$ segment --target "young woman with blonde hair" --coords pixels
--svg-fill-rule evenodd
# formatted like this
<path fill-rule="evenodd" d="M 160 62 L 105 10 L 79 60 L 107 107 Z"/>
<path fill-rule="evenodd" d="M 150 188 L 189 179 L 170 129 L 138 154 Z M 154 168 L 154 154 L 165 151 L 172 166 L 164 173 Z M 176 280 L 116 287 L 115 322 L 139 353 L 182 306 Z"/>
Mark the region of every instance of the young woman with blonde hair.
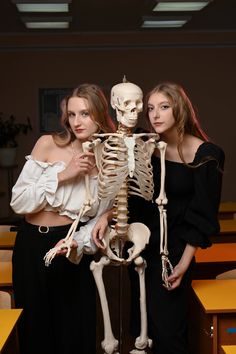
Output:
<path fill-rule="evenodd" d="M 85 174 L 89 174 L 91 192 L 96 201 L 88 212 L 82 218 L 77 229 L 78 234 L 84 229 L 83 245 L 80 244 L 80 252 L 89 245 L 91 249 L 90 232 L 97 215 L 106 209 L 97 199 L 97 171 L 93 153 L 82 151 L 82 143 L 91 139 L 92 135 L 99 131 L 110 132 L 115 129 L 108 113 L 108 105 L 103 93 L 97 85 L 91 84 L 81 84 L 71 94 L 62 101 L 62 125 L 64 129 L 62 133 L 42 136 L 36 143 L 30 155 L 26 157 L 26 162 L 12 191 L 11 207 L 17 214 L 24 214 L 24 220 L 17 234 L 13 255 L 13 280 L 14 294 L 16 307 L 23 308 L 23 312 L 19 326 L 19 337 L 21 354 L 96 354 L 96 331 L 95 285 L 89 266 L 93 256 L 85 254 L 77 266 L 64 257 L 56 257 L 49 267 L 45 267 L 44 256 L 58 241 L 65 237 L 72 223 L 76 218 L 85 200 Z"/>

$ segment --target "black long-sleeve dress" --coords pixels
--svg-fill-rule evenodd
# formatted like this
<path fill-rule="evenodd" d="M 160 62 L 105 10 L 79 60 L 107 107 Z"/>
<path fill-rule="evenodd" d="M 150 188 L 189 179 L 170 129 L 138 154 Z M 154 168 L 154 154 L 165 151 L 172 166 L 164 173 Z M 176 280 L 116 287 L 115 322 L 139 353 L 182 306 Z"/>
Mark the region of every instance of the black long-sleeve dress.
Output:
<path fill-rule="evenodd" d="M 204 142 L 199 147 L 191 164 L 194 168 L 189 167 L 182 163 L 166 161 L 166 174 L 165 189 L 168 200 L 167 209 L 169 259 L 174 267 L 178 263 L 187 244 L 198 247 L 205 248 L 212 245 L 208 237 L 219 232 L 218 211 L 220 200 L 224 159 L 224 153 L 221 148 L 210 142 Z M 179 287 L 172 291 L 168 291 L 162 286 L 160 248 L 160 227 L 158 206 L 155 202 L 160 190 L 160 158 L 153 155 L 152 160 L 155 187 L 153 202 L 148 202 L 138 197 L 133 196 L 129 198 L 129 223 L 136 222 L 141 222 L 147 225 L 151 232 L 150 241 L 142 255 L 147 260 L 146 279 L 147 303 L 149 335 L 153 342 L 153 354 L 187 354 L 187 297 L 191 282 L 191 266 L 185 274 Z M 139 292 L 138 277 L 131 265 L 129 272 L 131 280 L 132 318 L 132 329 L 133 335 L 137 336 L 139 329 Z"/>

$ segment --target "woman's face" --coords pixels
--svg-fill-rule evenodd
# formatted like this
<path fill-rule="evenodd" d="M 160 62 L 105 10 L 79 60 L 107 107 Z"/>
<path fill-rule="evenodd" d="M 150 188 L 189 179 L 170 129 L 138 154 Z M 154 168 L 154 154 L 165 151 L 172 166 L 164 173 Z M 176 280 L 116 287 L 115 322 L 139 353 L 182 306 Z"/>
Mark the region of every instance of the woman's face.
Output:
<path fill-rule="evenodd" d="M 80 97 L 71 97 L 68 102 L 67 113 L 70 126 L 76 138 L 82 141 L 85 141 L 95 133 L 98 131 L 98 126 L 94 121 L 90 113 L 89 107 L 88 100 Z"/>
<path fill-rule="evenodd" d="M 150 122 L 155 132 L 159 134 L 164 134 L 176 129 L 176 123 L 175 119 L 173 115 L 173 110 L 170 102 L 166 96 L 164 94 L 160 93 L 154 93 L 149 97 L 148 104 L 148 114 Z"/>

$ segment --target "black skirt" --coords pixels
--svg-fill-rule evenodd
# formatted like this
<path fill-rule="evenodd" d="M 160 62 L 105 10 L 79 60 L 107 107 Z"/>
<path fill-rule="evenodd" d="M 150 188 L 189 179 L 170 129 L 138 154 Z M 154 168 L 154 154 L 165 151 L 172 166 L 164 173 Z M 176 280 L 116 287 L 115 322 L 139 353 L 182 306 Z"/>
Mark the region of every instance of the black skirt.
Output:
<path fill-rule="evenodd" d="M 16 308 L 23 308 L 23 314 L 20 320 L 18 328 L 21 354 L 96 354 L 96 291 L 94 279 L 89 267 L 94 256 L 84 255 L 79 265 L 72 264 L 65 256 L 55 257 L 50 266 L 46 268 L 43 258 L 48 250 L 55 246 L 58 241 L 67 235 L 70 225 L 52 228 L 48 233 L 41 233 L 36 226 L 23 222 L 17 234 L 13 255 L 13 287 Z M 42 227 L 42 231 L 47 230 Z"/>

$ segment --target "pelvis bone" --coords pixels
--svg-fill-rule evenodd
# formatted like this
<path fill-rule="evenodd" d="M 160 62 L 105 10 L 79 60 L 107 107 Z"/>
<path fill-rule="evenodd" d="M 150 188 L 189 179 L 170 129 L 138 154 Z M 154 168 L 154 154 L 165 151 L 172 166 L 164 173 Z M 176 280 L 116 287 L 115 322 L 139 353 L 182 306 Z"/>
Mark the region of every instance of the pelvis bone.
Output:
<path fill-rule="evenodd" d="M 128 255 L 129 255 L 127 259 L 121 258 L 119 257 L 120 247 L 120 239 L 115 229 L 111 228 L 108 228 L 104 237 L 103 241 L 105 246 L 104 252 L 111 261 L 112 262 L 116 262 L 124 264 L 128 264 L 138 257 L 141 251 L 145 248 L 149 241 L 150 234 L 150 230 L 144 224 L 140 223 L 133 223 L 128 226 L 126 241 L 130 241 L 133 245 L 132 247 L 128 249 Z"/>

